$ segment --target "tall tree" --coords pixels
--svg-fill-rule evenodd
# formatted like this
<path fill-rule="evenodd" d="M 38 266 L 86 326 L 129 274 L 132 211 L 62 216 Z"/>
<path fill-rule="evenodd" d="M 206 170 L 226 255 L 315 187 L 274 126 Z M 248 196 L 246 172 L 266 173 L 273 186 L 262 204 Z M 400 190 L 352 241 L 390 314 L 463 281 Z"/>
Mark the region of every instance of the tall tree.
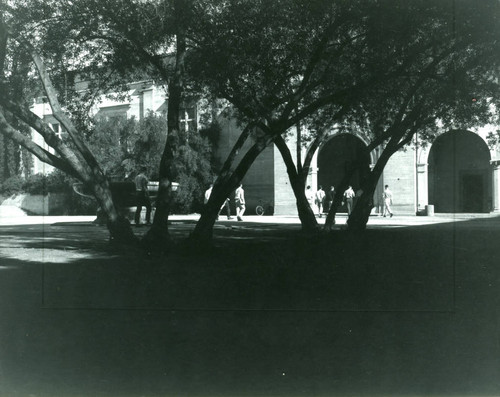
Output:
<path fill-rule="evenodd" d="M 201 35 L 192 40 L 198 44 L 192 51 L 196 73 L 220 96 L 224 98 L 236 108 L 241 119 L 258 128 L 258 132 L 250 133 L 244 129 L 237 145 L 250 136 L 255 143 L 237 165 L 228 164 L 234 159 L 234 151 L 229 156 L 219 182 L 232 180 L 219 196 L 216 182 L 213 194 L 215 204 L 209 206 L 197 226 L 200 234 L 206 233 L 215 218 L 214 213 L 228 191 L 236 185 L 243 172 L 267 144 L 275 143 L 282 154 L 296 199 L 300 218 L 305 230 L 315 230 L 316 222 L 304 194 L 304 186 L 312 157 L 332 125 L 341 124 L 349 114 L 361 114 L 358 110 L 362 103 L 369 102 L 385 106 L 387 100 L 382 92 L 398 105 L 397 110 L 413 97 L 412 89 L 423 91 L 420 80 L 441 84 L 438 72 L 454 59 L 472 59 L 475 43 L 478 50 L 495 44 L 497 13 L 491 2 L 469 4 L 462 1 L 433 2 L 425 0 L 402 3 L 397 1 L 371 2 L 309 2 L 285 0 L 270 3 L 239 0 L 234 0 L 215 6 L 199 18 Z M 302 163 L 296 164 L 283 136 L 299 121 L 307 120 L 314 126 L 323 125 L 309 130 L 309 147 Z M 404 134 L 400 136 L 402 126 L 398 124 L 373 138 L 372 149 L 392 140 L 388 151 L 384 152 L 374 174 L 381 171 L 392 149 L 396 150 L 411 138 Z M 412 107 L 423 119 L 429 117 L 424 107 Z M 402 117 L 401 122 L 410 123 L 411 118 Z M 491 71 L 493 66 L 490 62 L 486 68 Z M 486 25 L 480 25 L 486 17 Z"/>
<path fill-rule="evenodd" d="M 91 187 L 94 195 L 107 216 L 111 238 L 117 242 L 129 243 L 135 239 L 128 221 L 119 216 L 113 203 L 108 182 L 94 156 L 85 144 L 81 133 L 61 105 L 59 98 L 59 93 L 53 83 L 50 73 L 43 58 L 31 40 L 15 27 L 10 29 L 2 11 L 0 22 L 0 57 L 2 65 L 2 88 L 0 98 L 0 132 L 35 155 L 43 161 L 70 174 Z M 61 124 L 67 132 L 70 140 L 66 142 L 54 133 L 47 123 L 30 111 L 26 98 L 19 98 L 19 96 L 9 95 L 12 91 L 13 85 L 8 85 L 18 77 L 12 67 L 10 54 L 21 52 L 27 55 L 32 60 L 33 72 L 37 74 L 37 81 L 48 100 L 54 116 Z M 12 120 L 30 127 L 43 137 L 44 141 L 53 151 L 47 150 L 22 133 Z"/>
<path fill-rule="evenodd" d="M 321 112 L 327 115 L 331 123 L 340 121 L 349 110 L 371 86 L 383 84 L 404 72 L 410 56 L 402 63 L 393 62 L 402 49 L 397 46 L 407 40 L 404 49 L 419 49 L 419 44 L 415 42 L 415 32 L 423 23 L 397 26 L 395 36 L 392 16 L 383 12 L 393 9 L 399 2 L 323 1 L 282 0 L 271 2 L 258 2 L 246 0 L 234 0 L 214 4 L 198 17 L 192 40 L 196 45 L 191 51 L 191 74 L 199 77 L 218 96 L 224 98 L 235 108 L 240 119 L 249 126 L 242 133 L 226 162 L 212 193 L 214 204 L 208 203 L 207 210 L 202 216 L 195 232 L 209 237 L 209 230 L 215 219 L 217 208 L 228 192 L 236 186 L 259 153 L 270 144 L 275 143 L 283 157 L 296 199 L 299 216 L 305 230 L 316 230 L 317 222 L 305 196 L 304 186 L 314 152 L 325 135 L 327 129 L 316 129 L 311 146 L 302 163 L 296 164 L 284 139 L 290 128 L 304 120 L 313 119 Z M 235 154 L 248 138 L 254 143 L 246 154 L 235 161 Z M 411 16 L 411 9 L 405 9 L 405 16 Z M 223 192 L 217 194 L 220 185 Z"/>
<path fill-rule="evenodd" d="M 439 13 L 428 20 L 429 28 L 422 32 L 420 42 L 428 41 L 431 45 L 410 63 L 405 74 L 394 79 L 391 84 L 378 86 L 369 91 L 347 118 L 350 124 L 370 140 L 368 151 L 378 149 L 380 154 L 373 168 L 361 182 L 361 195 L 348 221 L 349 230 L 362 230 L 366 227 L 373 204 L 373 194 L 383 170 L 391 156 L 413 141 L 414 136 L 418 131 L 420 140 L 431 140 L 440 132 L 455 129 L 471 129 L 491 123 L 498 124 L 500 89 L 498 74 L 500 63 L 500 3 L 493 1 L 474 3 L 463 1 L 454 1 L 451 7 L 437 7 Z M 426 17 L 424 11 L 419 16 Z M 331 219 L 327 219 L 327 229 Z"/>

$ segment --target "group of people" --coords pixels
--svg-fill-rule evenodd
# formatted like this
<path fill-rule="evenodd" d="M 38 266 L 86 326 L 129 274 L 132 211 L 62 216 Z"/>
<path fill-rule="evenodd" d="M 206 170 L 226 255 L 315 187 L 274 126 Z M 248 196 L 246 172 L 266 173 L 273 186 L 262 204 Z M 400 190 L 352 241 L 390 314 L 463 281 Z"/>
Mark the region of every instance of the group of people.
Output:
<path fill-rule="evenodd" d="M 146 207 L 146 224 L 150 226 L 151 210 L 151 202 L 148 190 L 148 179 L 143 168 L 135 178 L 136 196 L 136 201 L 135 224 L 139 226 L 142 207 Z M 324 212 L 328 212 L 332 206 L 335 195 L 335 189 L 332 185 L 326 193 L 320 184 L 317 191 L 313 192 L 310 185 L 308 185 L 305 192 L 307 200 L 312 208 L 316 207 L 318 215 L 321 218 Z M 243 215 L 246 209 L 243 185 L 240 183 L 238 187 L 235 191 L 234 198 L 235 203 L 237 220 L 243 222 Z M 388 185 L 385 185 L 382 199 L 384 204 L 383 213 L 384 218 L 388 214 L 391 218 L 394 215 L 391 208 L 392 204 L 393 195 Z M 357 196 L 352 187 L 348 185 L 348 188 L 344 191 L 342 205 L 346 204 L 348 216 L 350 215 L 354 206 L 354 201 Z M 228 220 L 232 219 L 231 214 L 230 199 L 226 198 L 218 213 L 217 218 L 225 207 Z M 208 204 L 213 188 L 213 183 L 204 193 L 204 204 Z M 363 193 L 360 189 L 358 196 Z"/>
<path fill-rule="evenodd" d="M 315 205 L 318 212 L 318 216 L 322 217 L 323 212 L 328 212 L 333 202 L 333 199 L 335 194 L 335 190 L 333 186 L 330 186 L 330 188 L 326 193 L 323 189 L 321 185 L 319 187 L 317 191 L 313 192 L 309 184 L 306 188 L 306 198 L 312 209 Z"/>
<path fill-rule="evenodd" d="M 321 184 L 319 185 L 318 190 L 314 193 L 310 185 L 308 185 L 305 192 L 307 200 L 312 208 L 316 207 L 318 215 L 321 219 L 323 213 L 329 212 L 335 196 L 335 191 L 334 186 L 330 186 L 330 189 L 325 193 Z M 348 216 L 350 215 L 354 207 L 355 198 L 360 196 L 362 194 L 362 190 L 355 192 L 351 185 L 343 192 L 342 205 L 346 204 Z M 388 213 L 391 218 L 394 215 L 391 208 L 393 195 L 388 185 L 385 185 L 382 197 L 384 205 L 383 208 L 383 216 L 386 217 Z"/>
<path fill-rule="evenodd" d="M 135 225 L 140 226 L 142 207 L 146 208 L 145 220 L 147 225 L 151 225 L 151 216 L 152 206 L 148 188 L 149 179 L 146 175 L 146 169 L 142 168 L 134 180 L 136 192 L 136 210 L 134 218 Z M 236 208 L 237 221 L 243 221 L 243 215 L 246 209 L 245 202 L 245 196 L 243 186 L 241 183 L 235 191 L 234 199 Z M 228 197 L 220 208 L 217 218 L 218 218 L 222 210 L 226 207 L 227 219 L 231 219 L 230 199 Z M 208 202 L 212 192 L 213 184 L 210 184 L 210 187 L 205 191 L 204 198 L 204 205 Z"/>
<path fill-rule="evenodd" d="M 243 186 L 241 182 L 235 192 L 234 198 L 236 210 L 236 216 L 238 221 L 243 221 L 243 215 L 246 209 L 245 202 L 245 198 Z M 230 200 L 228 197 L 225 201 L 219 210 L 217 217 L 217 220 L 223 208 L 226 208 L 227 216 L 228 220 L 232 219 L 231 215 Z M 204 204 L 207 204 L 209 200 L 212 193 L 213 188 L 213 184 L 210 184 L 210 187 L 205 191 L 204 198 Z"/>

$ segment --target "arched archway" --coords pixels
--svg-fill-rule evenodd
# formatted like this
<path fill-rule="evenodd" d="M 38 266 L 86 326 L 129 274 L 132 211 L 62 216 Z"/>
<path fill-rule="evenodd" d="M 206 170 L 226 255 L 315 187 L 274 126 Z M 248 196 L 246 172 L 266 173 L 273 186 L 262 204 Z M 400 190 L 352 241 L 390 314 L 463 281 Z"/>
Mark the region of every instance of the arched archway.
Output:
<path fill-rule="evenodd" d="M 337 186 L 341 181 L 347 171 L 357 162 L 361 163 L 360 169 L 356 171 L 350 179 L 350 183 L 355 190 L 360 187 L 361 180 L 370 172 L 370 156 L 365 145 L 361 139 L 351 134 L 339 134 L 333 136 L 320 148 L 317 161 L 318 169 L 318 185 L 322 185 L 326 190 L 331 186 Z"/>
<path fill-rule="evenodd" d="M 491 186 L 490 153 L 486 144 L 480 136 L 468 131 L 452 131 L 439 136 L 433 144 L 430 151 L 428 161 L 428 177 L 429 203 L 435 205 L 435 212 L 452 213 L 474 213 L 489 212 L 491 208 Z"/>

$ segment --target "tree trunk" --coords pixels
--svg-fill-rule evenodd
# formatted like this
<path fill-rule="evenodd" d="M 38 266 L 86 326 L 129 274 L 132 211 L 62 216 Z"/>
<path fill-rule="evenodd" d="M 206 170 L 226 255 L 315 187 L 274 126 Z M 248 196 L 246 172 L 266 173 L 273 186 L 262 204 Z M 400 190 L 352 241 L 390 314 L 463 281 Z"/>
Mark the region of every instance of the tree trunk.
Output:
<path fill-rule="evenodd" d="M 201 214 L 201 216 L 196 225 L 190 237 L 191 242 L 195 245 L 200 244 L 203 246 L 210 245 L 213 238 L 213 227 L 217 218 L 218 214 L 223 203 L 238 186 L 239 182 L 238 178 L 234 174 L 226 180 L 217 180 L 214 186 L 209 200 L 205 205 Z"/>
<path fill-rule="evenodd" d="M 393 137 L 382 153 L 375 166 L 361 186 L 362 194 L 357 199 L 356 204 L 351 214 L 348 219 L 348 229 L 351 231 L 361 231 L 365 230 L 373 207 L 373 196 L 379 179 L 388 161 L 397 149 L 397 145 L 393 142 L 397 141 L 397 137 Z"/>
<path fill-rule="evenodd" d="M 266 137 L 256 143 L 249 149 L 236 168 L 231 174 L 224 177 L 219 177 L 214 184 L 212 194 L 205 208 L 190 237 L 191 242 L 195 247 L 199 244 L 206 245 L 211 243 L 213 236 L 213 228 L 218 212 L 225 200 L 233 190 L 237 188 L 250 167 L 258 156 L 272 141 L 271 137 Z"/>
<path fill-rule="evenodd" d="M 75 154 L 68 149 L 62 151 L 63 157 L 58 157 L 37 145 L 29 138 L 23 135 L 12 127 L 6 120 L 2 111 L 0 109 L 0 133 L 7 137 L 10 137 L 15 142 L 28 150 L 44 162 L 50 164 L 64 172 L 77 178 L 92 187 L 94 196 L 106 216 L 108 229 L 110 233 L 110 240 L 115 243 L 129 245 L 136 241 L 129 222 L 124 218 L 119 216 L 113 202 L 111 193 L 108 182 L 106 178 L 97 164 L 80 163 Z M 13 115 L 22 119 L 18 114 Z"/>
<path fill-rule="evenodd" d="M 280 135 L 275 140 L 275 144 L 279 150 L 285 163 L 291 186 L 295 196 L 298 214 L 300 219 L 303 231 L 307 233 L 318 231 L 318 224 L 314 213 L 305 195 L 305 180 L 307 176 L 307 171 L 310 167 L 304 167 L 299 174 L 294 163 L 289 149 L 284 140 Z"/>
<path fill-rule="evenodd" d="M 173 136 L 178 135 L 180 128 L 180 112 L 183 90 L 184 65 L 186 52 L 186 40 L 184 28 L 182 21 L 182 1 L 176 0 L 174 5 L 177 18 L 176 53 L 176 59 L 174 73 L 168 84 L 167 139 L 160 164 L 159 175 L 159 188 L 156 203 L 156 209 L 152 227 L 146 234 L 143 241 L 149 248 L 170 246 L 170 237 L 168 227 L 168 219 L 170 211 L 172 199 L 172 183 L 175 177 L 172 172 L 172 165 L 174 158 L 176 140 Z"/>
<path fill-rule="evenodd" d="M 296 200 L 297 209 L 299 218 L 301 222 L 302 231 L 308 233 L 312 233 L 318 231 L 318 224 L 314 212 L 309 203 L 305 194 L 305 184 L 303 178 L 297 175 L 290 175 L 289 173 L 289 178 Z"/>
<path fill-rule="evenodd" d="M 119 215 L 112 198 L 112 194 L 107 180 L 103 175 L 99 174 L 94 176 L 91 179 L 94 195 L 107 220 L 107 227 L 110 233 L 110 241 L 116 244 L 128 245 L 137 243 L 137 239 L 133 232 L 129 221 L 124 216 Z"/>
<path fill-rule="evenodd" d="M 324 229 L 326 231 L 331 231 L 333 226 L 336 222 L 335 219 L 337 210 L 340 206 L 343 200 L 343 192 L 347 189 L 350 180 L 352 176 L 356 169 L 357 168 L 352 169 L 347 171 L 340 183 L 335 187 L 335 191 L 333 200 L 327 216 L 325 220 Z"/>

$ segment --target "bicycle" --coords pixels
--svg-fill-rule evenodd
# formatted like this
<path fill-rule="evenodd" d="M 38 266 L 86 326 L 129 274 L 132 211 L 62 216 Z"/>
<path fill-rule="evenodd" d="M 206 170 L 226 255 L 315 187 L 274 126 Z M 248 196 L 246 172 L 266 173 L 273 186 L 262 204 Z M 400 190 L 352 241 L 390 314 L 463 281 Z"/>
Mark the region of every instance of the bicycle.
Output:
<path fill-rule="evenodd" d="M 260 198 L 259 203 L 255 208 L 255 211 L 256 215 L 263 216 L 264 214 L 268 214 L 272 215 L 274 210 L 273 200 L 267 201 L 265 201 L 261 199 Z"/>

